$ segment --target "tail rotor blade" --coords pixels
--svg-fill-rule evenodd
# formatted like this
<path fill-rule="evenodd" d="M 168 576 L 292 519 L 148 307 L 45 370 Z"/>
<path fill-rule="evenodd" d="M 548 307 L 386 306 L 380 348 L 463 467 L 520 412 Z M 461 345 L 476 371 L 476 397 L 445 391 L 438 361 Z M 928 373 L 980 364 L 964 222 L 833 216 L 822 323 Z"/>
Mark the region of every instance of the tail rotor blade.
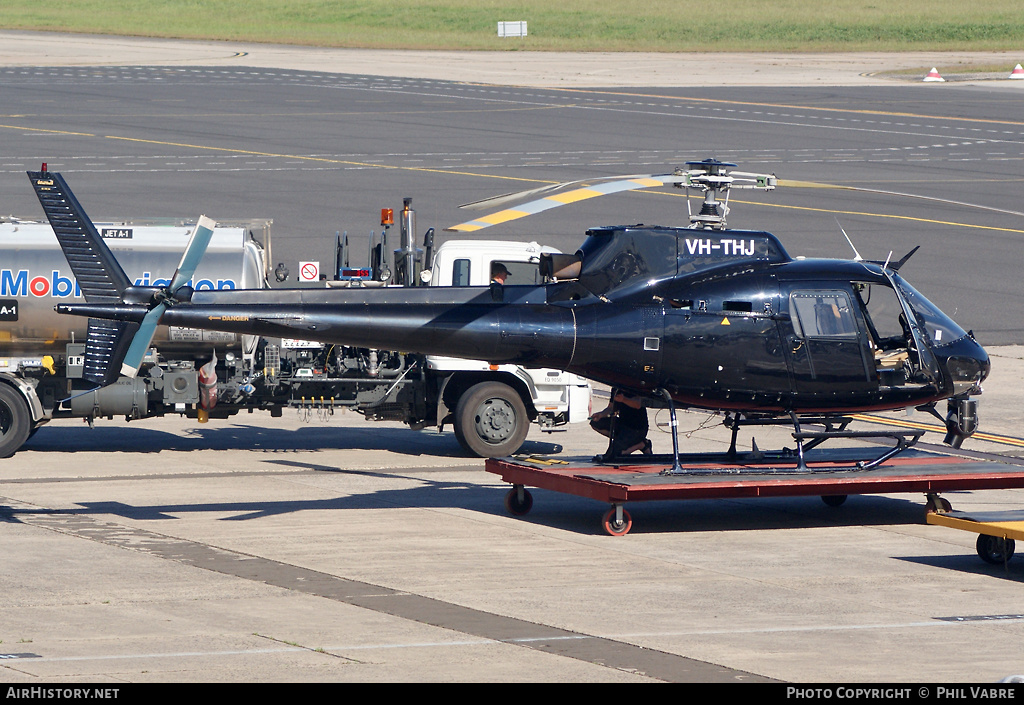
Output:
<path fill-rule="evenodd" d="M 121 374 L 130 378 L 136 377 L 150 343 L 163 313 L 167 307 L 165 303 L 160 303 L 147 313 L 133 338 L 122 363 Z"/>
<path fill-rule="evenodd" d="M 192 278 L 211 240 L 216 222 L 205 216 L 201 216 L 197 222 L 181 260 L 167 290 L 171 297 Z M 154 334 L 168 303 L 162 301 L 147 312 L 130 344 L 121 367 L 121 374 L 130 378 L 136 377 Z"/>
<path fill-rule="evenodd" d="M 169 291 L 173 297 L 175 291 L 192 279 L 196 269 L 204 254 L 212 238 L 213 230 L 216 226 L 215 221 L 205 216 L 201 216 L 198 221 L 169 287 Z"/>

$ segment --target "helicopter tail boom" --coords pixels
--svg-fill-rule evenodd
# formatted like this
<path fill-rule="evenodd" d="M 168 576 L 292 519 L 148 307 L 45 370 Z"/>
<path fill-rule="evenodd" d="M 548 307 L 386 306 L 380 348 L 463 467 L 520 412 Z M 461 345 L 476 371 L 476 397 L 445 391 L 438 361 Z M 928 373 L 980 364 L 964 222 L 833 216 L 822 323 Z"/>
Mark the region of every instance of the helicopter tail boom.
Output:
<path fill-rule="evenodd" d="M 295 290 L 291 301 L 282 304 L 282 290 L 245 290 L 196 293 L 192 301 L 166 305 L 159 313 L 159 323 L 186 328 L 232 332 L 274 338 L 301 339 L 355 347 L 394 350 L 483 360 L 490 363 L 565 368 L 571 364 L 576 348 L 576 323 L 573 309 L 525 304 L 511 306 L 493 300 L 490 289 L 467 288 L 454 292 L 423 288 L 396 292 L 385 289 L 361 290 Z M 61 304 L 57 312 L 108 320 L 115 324 L 139 326 L 139 320 L 154 316 L 155 309 L 127 305 Z"/>

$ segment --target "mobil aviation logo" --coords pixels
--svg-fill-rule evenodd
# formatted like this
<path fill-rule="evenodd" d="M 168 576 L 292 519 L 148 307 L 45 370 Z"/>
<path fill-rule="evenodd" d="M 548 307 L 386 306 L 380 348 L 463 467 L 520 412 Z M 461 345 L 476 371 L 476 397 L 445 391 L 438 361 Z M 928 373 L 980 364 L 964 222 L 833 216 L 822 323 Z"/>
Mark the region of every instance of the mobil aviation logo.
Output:
<path fill-rule="evenodd" d="M 73 297 L 78 298 L 82 296 L 78 283 L 73 278 L 63 276 L 59 270 L 51 270 L 50 275 L 32 275 L 29 270 L 0 269 L 0 296 L 8 297 L 23 296 L 65 298 Z M 195 282 L 189 280 L 188 285 L 198 291 L 209 290 L 232 290 L 238 288 L 234 279 L 201 279 Z M 152 275 L 148 271 L 134 281 L 135 286 L 168 286 L 170 279 L 159 278 L 151 279 Z"/>

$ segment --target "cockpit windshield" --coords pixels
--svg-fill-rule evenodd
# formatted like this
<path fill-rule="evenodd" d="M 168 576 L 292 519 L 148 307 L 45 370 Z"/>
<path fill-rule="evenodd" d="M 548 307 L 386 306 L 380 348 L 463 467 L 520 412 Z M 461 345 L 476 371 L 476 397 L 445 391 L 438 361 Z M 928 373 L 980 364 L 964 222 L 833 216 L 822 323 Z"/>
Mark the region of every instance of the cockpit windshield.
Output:
<path fill-rule="evenodd" d="M 937 345 L 941 345 L 954 341 L 968 334 L 965 331 L 908 283 L 897 275 L 893 274 L 892 279 L 918 319 L 918 325 L 925 331 L 932 342 Z"/>

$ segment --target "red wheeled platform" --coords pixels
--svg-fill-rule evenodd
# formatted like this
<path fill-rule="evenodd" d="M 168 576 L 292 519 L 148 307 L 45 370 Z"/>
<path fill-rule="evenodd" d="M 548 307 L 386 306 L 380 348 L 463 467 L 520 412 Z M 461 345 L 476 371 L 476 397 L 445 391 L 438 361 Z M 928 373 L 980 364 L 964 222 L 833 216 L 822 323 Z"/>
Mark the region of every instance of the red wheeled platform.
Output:
<path fill-rule="evenodd" d="M 798 471 L 796 462 L 769 460 L 757 463 L 709 463 L 687 458 L 681 474 L 662 474 L 672 462 L 641 465 L 605 464 L 575 459 L 537 458 L 487 459 L 485 469 L 513 485 L 505 500 L 507 510 L 516 515 L 526 514 L 533 505 L 527 486 L 603 501 L 611 505 L 603 520 L 604 529 L 611 535 L 624 535 L 631 527 L 631 520 L 623 505 L 632 501 L 808 496 L 821 496 L 829 505 L 840 505 L 847 495 L 907 492 L 922 492 L 928 496 L 928 510 L 948 511 L 950 505 L 937 494 L 957 490 L 1024 488 L 1024 459 L 977 454 L 973 457 L 916 449 L 906 451 L 871 470 L 851 469 L 848 457 L 822 453 L 817 461 L 808 454 L 806 470 Z M 651 463 L 649 457 L 631 456 L 637 461 Z"/>

